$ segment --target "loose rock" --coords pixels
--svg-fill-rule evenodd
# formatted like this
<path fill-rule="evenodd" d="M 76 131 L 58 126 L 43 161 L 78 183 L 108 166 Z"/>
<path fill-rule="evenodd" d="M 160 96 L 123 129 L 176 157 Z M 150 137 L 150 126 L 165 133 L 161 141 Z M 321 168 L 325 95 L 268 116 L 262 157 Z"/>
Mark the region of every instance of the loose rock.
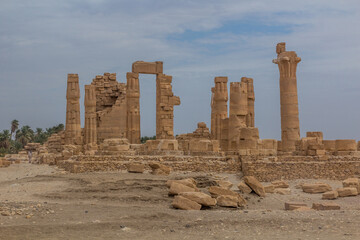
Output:
<path fill-rule="evenodd" d="M 178 195 L 181 196 L 185 198 L 189 199 L 200 204 L 204 206 L 215 206 L 216 204 L 216 199 L 215 199 L 208 195 L 204 193 L 200 192 L 183 192 Z"/>
<path fill-rule="evenodd" d="M 257 194 L 261 197 L 265 197 L 265 191 L 263 186 L 255 177 L 251 176 L 245 176 L 244 179 L 245 183 Z"/>
<path fill-rule="evenodd" d="M 333 190 L 332 189 L 330 185 L 325 183 L 315 183 L 313 184 L 303 184 L 302 186 L 302 190 L 307 193 L 323 193 L 329 191 Z"/>
<path fill-rule="evenodd" d="M 197 203 L 196 202 L 181 196 L 175 196 L 174 201 L 173 199 L 172 206 L 175 208 L 185 210 L 199 210 L 201 209 L 201 205 Z"/>

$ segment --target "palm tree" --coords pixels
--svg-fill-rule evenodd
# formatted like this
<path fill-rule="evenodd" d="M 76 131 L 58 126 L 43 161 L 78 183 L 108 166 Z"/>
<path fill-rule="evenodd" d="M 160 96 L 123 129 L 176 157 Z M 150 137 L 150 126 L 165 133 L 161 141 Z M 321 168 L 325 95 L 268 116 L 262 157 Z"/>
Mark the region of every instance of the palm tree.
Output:
<path fill-rule="evenodd" d="M 11 122 L 11 136 L 10 136 L 12 140 L 12 138 L 14 133 L 15 133 L 19 126 L 19 121 L 15 119 Z"/>
<path fill-rule="evenodd" d="M 2 134 L 1 132 L 0 135 L 0 148 L 8 149 L 10 146 L 11 135 L 9 130 L 3 130 Z"/>
<path fill-rule="evenodd" d="M 30 128 L 31 127 L 27 125 L 25 126 L 24 126 L 19 130 L 16 131 L 15 137 L 16 141 L 20 142 L 23 146 L 30 142 L 34 139 L 34 131 Z"/>

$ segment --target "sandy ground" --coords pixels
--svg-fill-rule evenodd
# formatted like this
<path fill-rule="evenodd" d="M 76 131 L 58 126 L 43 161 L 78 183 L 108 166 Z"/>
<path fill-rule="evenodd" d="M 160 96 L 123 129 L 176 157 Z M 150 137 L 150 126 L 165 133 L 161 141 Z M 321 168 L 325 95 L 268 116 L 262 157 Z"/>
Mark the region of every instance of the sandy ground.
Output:
<path fill-rule="evenodd" d="M 284 201 L 296 201 L 307 202 L 309 207 L 314 202 L 323 202 L 320 194 L 307 194 L 294 187 L 300 182 L 318 182 L 319 180 L 304 180 L 290 181 L 291 195 L 268 194 L 264 199 L 254 194 L 243 194 L 249 204 L 243 209 L 232 209 L 217 207 L 200 211 L 186 211 L 176 210 L 171 207 L 171 199 L 167 194 L 166 180 L 190 176 L 195 178 L 204 192 L 208 186 L 213 185 L 215 176 L 226 177 L 235 184 L 239 182 L 239 176 L 192 173 L 173 173 L 169 176 L 155 176 L 148 173 L 142 174 L 133 174 L 122 172 L 72 174 L 66 173 L 54 167 L 21 163 L 0 169 L 0 211 L 6 209 L 15 215 L 6 216 L 0 215 L 0 239 L 148 239 L 328 239 L 360 239 L 360 196 L 337 199 L 332 201 L 341 205 L 341 211 L 322 211 L 292 212 L 284 210 Z M 321 180 L 328 183 L 334 188 L 340 187 L 342 182 Z"/>

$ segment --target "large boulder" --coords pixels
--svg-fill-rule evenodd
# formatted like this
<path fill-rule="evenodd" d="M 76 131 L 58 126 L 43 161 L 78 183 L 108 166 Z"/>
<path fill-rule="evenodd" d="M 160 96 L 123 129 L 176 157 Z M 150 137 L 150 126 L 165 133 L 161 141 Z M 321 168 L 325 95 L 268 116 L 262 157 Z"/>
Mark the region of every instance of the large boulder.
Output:
<path fill-rule="evenodd" d="M 339 195 L 337 191 L 329 191 L 324 193 L 323 192 L 322 199 L 325 199 L 330 200 L 337 199 Z"/>
<path fill-rule="evenodd" d="M 340 205 L 339 205 L 335 203 L 313 203 L 312 208 L 316 210 L 340 210 Z"/>
<path fill-rule="evenodd" d="M 218 196 L 216 200 L 217 200 L 217 204 L 218 206 L 227 207 L 232 207 L 237 208 L 238 206 L 238 198 L 236 196 L 226 195 L 221 195 L 223 196 Z"/>
<path fill-rule="evenodd" d="M 238 200 L 238 206 L 242 206 L 246 205 L 246 201 L 239 193 L 226 189 L 216 186 L 210 186 L 208 190 L 212 197 L 216 198 L 220 196 L 225 196 L 227 195 L 236 197 Z"/>
<path fill-rule="evenodd" d="M 255 177 L 251 176 L 245 176 L 244 178 L 244 182 L 257 194 L 261 197 L 265 197 L 265 191 L 263 186 Z"/>
<path fill-rule="evenodd" d="M 179 193 L 186 192 L 194 192 L 198 191 L 198 189 L 190 187 L 187 186 L 179 183 L 173 182 L 170 187 L 169 191 L 169 195 L 178 195 Z"/>
<path fill-rule="evenodd" d="M 252 189 L 243 181 L 242 181 L 237 185 L 239 186 L 237 186 L 239 190 L 243 193 L 247 193 L 248 194 L 252 192 Z"/>
<path fill-rule="evenodd" d="M 329 184 L 323 183 L 314 183 L 312 184 L 303 184 L 302 186 L 302 190 L 307 193 L 322 193 L 327 192 L 332 190 L 331 186 Z"/>
<path fill-rule="evenodd" d="M 201 205 L 197 203 L 196 202 L 182 196 L 175 196 L 174 201 L 173 199 L 172 206 L 175 208 L 185 210 L 199 210 L 201 209 Z"/>
<path fill-rule="evenodd" d="M 339 195 L 339 197 L 343 197 L 354 196 L 358 195 L 358 193 L 357 188 L 351 187 L 347 187 L 343 188 L 339 188 L 335 191 L 337 191 Z"/>
<path fill-rule="evenodd" d="M 344 189 L 346 187 L 353 187 L 357 189 L 359 195 L 360 193 L 360 182 L 358 178 L 350 178 L 346 179 L 342 182 L 343 184 Z"/>
<path fill-rule="evenodd" d="M 166 183 L 166 184 L 169 188 L 173 182 L 179 183 L 185 185 L 189 187 L 196 188 L 196 181 L 192 178 L 186 178 L 188 179 L 174 180 L 168 180 Z"/>
<path fill-rule="evenodd" d="M 155 175 L 169 175 L 171 171 L 171 168 L 162 164 L 154 162 L 152 163 L 149 164 L 149 165 L 152 170 L 152 172 L 151 173 Z"/>
<path fill-rule="evenodd" d="M 196 202 L 204 206 L 215 206 L 216 204 L 216 199 L 215 199 L 208 195 L 204 193 L 200 192 L 182 192 L 178 195 L 181 196 Z"/>

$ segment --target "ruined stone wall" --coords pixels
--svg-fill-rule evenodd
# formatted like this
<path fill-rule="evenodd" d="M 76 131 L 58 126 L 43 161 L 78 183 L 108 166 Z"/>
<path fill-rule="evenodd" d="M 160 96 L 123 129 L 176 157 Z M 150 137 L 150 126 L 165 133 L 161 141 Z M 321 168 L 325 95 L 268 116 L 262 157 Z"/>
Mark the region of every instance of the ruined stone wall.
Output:
<path fill-rule="evenodd" d="M 94 79 L 92 83 L 95 87 L 96 98 L 97 130 L 97 142 L 100 143 L 105 139 L 110 138 L 118 138 L 126 136 L 126 116 L 127 112 L 126 99 L 126 84 L 116 82 L 116 73 L 104 73 L 104 75 L 99 75 Z"/>
<path fill-rule="evenodd" d="M 342 156 L 285 156 L 269 157 L 247 156 L 241 157 L 243 174 L 246 176 L 254 176 L 261 181 L 271 181 L 279 179 L 335 179 L 342 180 L 354 176 L 360 175 L 360 157 Z"/>
<path fill-rule="evenodd" d="M 71 159 L 73 160 L 61 161 L 58 165 L 68 171 L 73 172 L 107 171 L 122 170 L 126 170 L 126 164 L 139 162 L 141 163 L 160 162 L 165 165 L 170 167 L 175 171 L 211 172 L 224 173 L 237 173 L 241 171 L 241 165 L 238 158 L 216 157 L 194 156 L 88 156 L 82 155 L 84 156 L 75 156 Z M 148 171 L 150 169 L 147 165 Z"/>

